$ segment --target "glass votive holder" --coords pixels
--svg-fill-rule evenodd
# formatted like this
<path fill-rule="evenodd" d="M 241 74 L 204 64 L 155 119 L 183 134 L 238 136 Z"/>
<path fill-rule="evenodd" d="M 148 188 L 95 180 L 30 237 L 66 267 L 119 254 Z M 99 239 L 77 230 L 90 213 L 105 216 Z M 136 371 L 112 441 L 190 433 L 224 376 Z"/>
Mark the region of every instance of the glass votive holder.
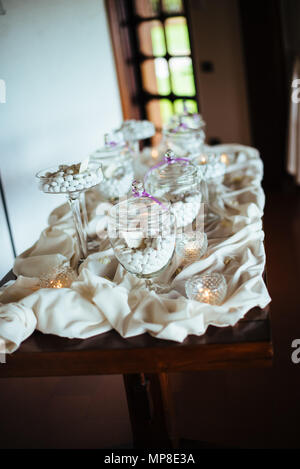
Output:
<path fill-rule="evenodd" d="M 187 281 L 185 285 L 186 293 L 188 298 L 204 303 L 207 303 L 213 305 L 220 305 L 225 298 L 227 291 L 227 286 L 226 281 L 223 275 L 219 273 L 213 273 L 209 274 L 196 275 Z"/>
<path fill-rule="evenodd" d="M 186 265 L 190 264 L 197 261 L 201 259 L 206 252 L 208 245 L 207 236 L 205 232 L 190 232 L 184 233 L 176 239 L 176 253 L 182 260 L 181 264 Z"/>
<path fill-rule="evenodd" d="M 71 267 L 67 266 L 61 266 L 54 268 L 47 272 L 42 275 L 39 280 L 39 288 L 53 288 L 57 289 L 64 288 L 69 288 L 73 282 L 73 281 L 77 280 L 77 276 L 75 272 Z"/>

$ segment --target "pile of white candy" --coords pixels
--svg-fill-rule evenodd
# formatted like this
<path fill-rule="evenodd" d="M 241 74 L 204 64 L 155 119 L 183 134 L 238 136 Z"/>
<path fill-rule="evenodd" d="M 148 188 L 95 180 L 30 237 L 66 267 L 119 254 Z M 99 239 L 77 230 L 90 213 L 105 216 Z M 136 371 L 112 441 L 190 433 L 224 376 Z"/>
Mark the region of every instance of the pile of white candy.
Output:
<path fill-rule="evenodd" d="M 174 247 L 174 238 L 170 236 L 158 236 L 155 238 L 147 238 L 143 239 L 139 247 L 129 247 L 130 243 L 126 243 L 126 241 L 120 240 L 120 244 L 115 249 L 115 253 L 120 263 L 130 272 L 139 275 L 150 275 L 159 271 L 167 265 L 173 255 Z"/>
<path fill-rule="evenodd" d="M 173 199 L 171 195 L 172 210 L 176 218 L 176 223 L 177 229 L 188 225 L 193 222 L 198 214 L 200 209 L 201 199 L 201 194 L 197 193 L 198 194 L 193 194 L 187 195 L 183 198 L 177 199 L 178 196 L 175 196 Z"/>
<path fill-rule="evenodd" d="M 69 165 L 59 165 L 57 172 L 47 172 L 42 179 L 42 191 L 49 193 L 57 193 L 76 192 L 88 189 L 100 183 L 103 178 L 102 172 L 100 168 L 94 170 L 88 169 L 79 173 L 80 167 L 80 163 L 67 166 Z"/>

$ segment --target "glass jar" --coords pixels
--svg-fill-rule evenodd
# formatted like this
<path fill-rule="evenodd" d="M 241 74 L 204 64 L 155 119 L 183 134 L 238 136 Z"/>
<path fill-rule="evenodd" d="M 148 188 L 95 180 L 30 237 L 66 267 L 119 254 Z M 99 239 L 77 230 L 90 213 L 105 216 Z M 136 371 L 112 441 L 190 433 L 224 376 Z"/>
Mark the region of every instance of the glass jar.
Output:
<path fill-rule="evenodd" d="M 227 156 L 220 152 L 216 151 L 210 147 L 206 147 L 203 153 L 196 157 L 193 161 L 194 164 L 198 166 L 199 173 L 206 184 L 207 190 L 207 196 L 209 204 L 213 204 L 216 199 L 218 198 L 218 194 L 222 192 L 222 185 L 226 171 L 227 165 L 226 159 L 223 157 Z"/>
<path fill-rule="evenodd" d="M 142 278 L 151 278 L 157 275 L 168 266 L 172 258 L 175 248 L 176 224 L 174 215 L 170 209 L 170 204 L 165 200 L 159 200 L 142 191 L 138 192 L 135 187 L 134 197 L 121 202 L 112 207 L 109 213 L 108 226 L 108 235 L 116 257 L 122 266 L 130 273 Z"/>
<path fill-rule="evenodd" d="M 116 132 L 121 133 L 125 141 L 132 150 L 136 157 L 138 157 L 140 153 L 140 141 L 146 139 L 150 138 L 155 135 L 155 127 L 153 123 L 147 120 L 137 120 L 131 119 L 129 120 L 125 120 L 120 128 Z"/>
<path fill-rule="evenodd" d="M 119 198 L 126 195 L 130 191 L 132 182 L 134 178 L 133 161 L 132 154 L 125 142 L 121 140 L 117 141 L 117 134 L 106 134 L 104 147 L 98 150 L 90 156 L 90 161 L 101 164 L 103 175 L 103 181 L 99 184 L 97 188 L 103 198 L 110 201 L 114 201 Z"/>
<path fill-rule="evenodd" d="M 177 158 L 172 150 L 168 150 L 165 155 L 163 161 L 150 169 L 145 176 L 145 189 L 154 196 L 159 198 L 164 197 L 171 203 L 176 219 L 177 228 L 181 228 L 190 225 L 196 218 L 200 210 L 202 200 L 201 187 L 201 179 L 199 176 L 197 167 L 187 159 L 183 158 Z"/>
<path fill-rule="evenodd" d="M 200 154 L 202 153 L 205 139 L 205 134 L 203 129 L 205 124 L 200 114 L 193 114 L 185 113 L 180 115 L 176 115 L 171 118 L 169 123 L 163 129 L 163 137 L 159 152 L 164 152 L 168 149 L 172 149 L 177 155 L 188 158 L 192 160 Z"/>

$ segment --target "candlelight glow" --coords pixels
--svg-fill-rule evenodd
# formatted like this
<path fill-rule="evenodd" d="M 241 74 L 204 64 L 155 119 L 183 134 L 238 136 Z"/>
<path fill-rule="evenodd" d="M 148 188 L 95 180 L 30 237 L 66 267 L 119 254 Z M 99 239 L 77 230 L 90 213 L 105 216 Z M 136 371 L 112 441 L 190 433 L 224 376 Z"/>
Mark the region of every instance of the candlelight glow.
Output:
<path fill-rule="evenodd" d="M 69 288 L 73 281 L 77 279 L 77 275 L 73 269 L 69 267 L 59 267 L 41 276 L 39 284 L 40 284 L 40 288 L 56 288 L 54 289 Z"/>
<path fill-rule="evenodd" d="M 151 152 L 151 156 L 153 159 L 157 159 L 159 157 L 159 153 L 157 149 L 156 148 L 152 148 Z"/>
<path fill-rule="evenodd" d="M 184 266 L 197 261 L 201 259 L 201 258 L 205 253 L 207 249 L 207 237 L 205 233 L 198 233 L 196 234 L 192 232 L 191 234 L 185 234 L 182 238 L 177 240 L 176 249 L 177 253 L 182 259 L 181 263 Z"/>
<path fill-rule="evenodd" d="M 198 298 L 202 300 L 202 302 L 209 303 L 210 303 L 211 296 L 211 292 L 210 289 L 206 288 L 200 288 L 199 291 L 200 297 Z"/>
<path fill-rule="evenodd" d="M 220 155 L 220 161 L 225 164 L 228 165 L 229 163 L 229 158 L 227 154 L 224 153 Z"/>
<path fill-rule="evenodd" d="M 187 280 L 185 288 L 186 288 L 186 293 L 188 298 L 204 303 L 215 305 L 221 305 L 226 295 L 227 290 L 227 286 L 226 281 L 223 275 L 218 273 L 211 273 L 209 274 L 196 275 L 191 278 Z"/>

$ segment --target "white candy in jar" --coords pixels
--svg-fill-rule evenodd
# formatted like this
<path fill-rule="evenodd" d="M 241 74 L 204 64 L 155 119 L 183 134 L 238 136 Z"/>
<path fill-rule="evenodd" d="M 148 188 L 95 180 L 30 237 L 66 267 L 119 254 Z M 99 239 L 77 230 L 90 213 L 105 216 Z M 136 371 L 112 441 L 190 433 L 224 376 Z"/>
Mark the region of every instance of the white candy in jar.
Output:
<path fill-rule="evenodd" d="M 100 183 L 99 188 L 100 193 L 108 199 L 112 199 L 126 195 L 129 191 L 131 187 L 132 181 L 134 178 L 133 172 L 129 172 L 128 174 L 124 174 L 124 176 L 118 179 L 116 178 L 112 178 L 108 180 L 104 180 Z"/>
<path fill-rule="evenodd" d="M 165 154 L 163 160 L 148 171 L 145 176 L 146 186 L 146 190 L 155 197 L 167 199 L 171 203 L 172 211 L 175 215 L 177 228 L 186 226 L 192 223 L 199 212 L 202 199 L 200 188 L 201 177 L 198 172 L 198 168 L 186 158 L 177 157 L 172 150 L 168 150 Z"/>
<path fill-rule="evenodd" d="M 194 221 L 198 214 L 200 209 L 201 199 L 201 194 L 196 194 L 194 195 L 190 195 L 183 200 L 176 202 L 172 203 L 172 209 L 176 218 L 176 224 L 178 228 L 180 228 L 188 225 Z"/>
<path fill-rule="evenodd" d="M 117 257 L 121 264 L 125 265 L 127 270 L 139 275 L 145 275 L 152 274 L 159 271 L 164 268 L 171 258 L 173 253 L 174 247 L 173 239 L 170 237 L 164 237 L 159 236 L 156 238 L 144 238 L 139 247 L 138 248 L 128 247 L 127 243 L 121 243 L 116 250 Z"/>
<path fill-rule="evenodd" d="M 80 173 L 80 163 L 68 166 L 66 165 L 60 165 L 58 171 L 51 172 L 47 172 L 45 176 L 48 180 L 42 186 L 43 192 L 58 193 L 75 192 L 90 188 L 100 183 L 103 179 L 102 172 L 100 168 L 95 169 L 94 171 L 87 168 L 87 170 Z"/>

